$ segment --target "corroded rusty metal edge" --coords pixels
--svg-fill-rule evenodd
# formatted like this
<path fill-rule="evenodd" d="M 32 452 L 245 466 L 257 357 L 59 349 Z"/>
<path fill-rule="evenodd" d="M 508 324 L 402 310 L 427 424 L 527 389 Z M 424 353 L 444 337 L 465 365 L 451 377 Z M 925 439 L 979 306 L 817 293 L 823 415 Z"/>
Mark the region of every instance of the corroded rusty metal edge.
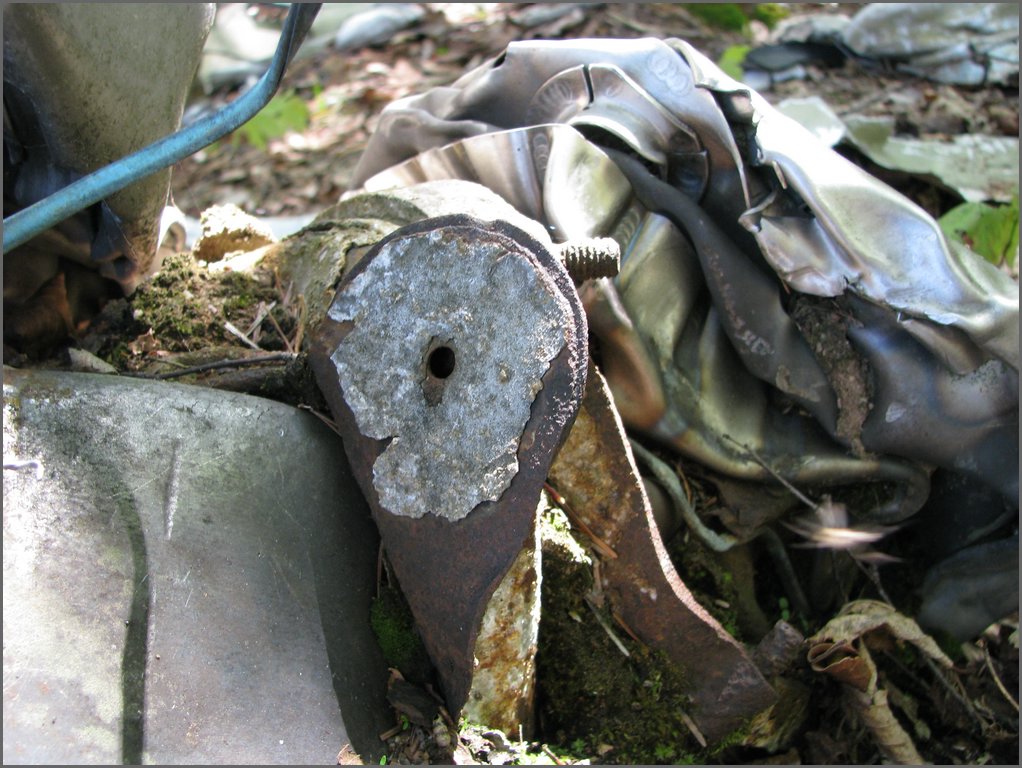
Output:
<path fill-rule="evenodd" d="M 500 236 L 527 255 L 537 270 L 546 273 L 567 304 L 572 322 L 565 330 L 566 343 L 542 378 L 543 387 L 536 397 L 518 448 L 519 471 L 499 500 L 478 505 L 467 517 L 454 523 L 431 515 L 416 519 L 394 515 L 381 507 L 373 482 L 373 464 L 387 443 L 362 436 L 339 384 L 331 356 L 352 328 L 351 322 L 337 323 L 327 318 L 310 335 L 310 363 L 339 428 L 351 466 L 371 508 L 389 558 L 414 615 L 426 648 L 437 668 L 450 713 L 457 714 L 466 701 L 471 684 L 474 646 L 483 614 L 490 597 L 533 531 L 539 495 L 554 457 L 575 419 L 585 388 L 588 354 L 586 318 L 573 284 L 562 264 L 544 245 L 506 221 L 484 222 L 466 215 L 435 217 L 401 228 L 379 242 L 340 283 L 339 292 L 366 267 L 383 247 L 397 238 L 422 234 L 443 227 L 470 228 L 488 237 Z"/>
<path fill-rule="evenodd" d="M 586 525 L 616 552 L 617 558 L 602 561 L 603 588 L 613 608 L 644 643 L 662 651 L 680 668 L 689 685 L 694 707 L 692 716 L 707 739 L 716 742 L 775 701 L 776 696 L 739 643 L 697 602 L 675 569 L 661 540 L 620 420 L 604 378 L 592 365 L 581 409 L 571 433 L 551 469 L 551 481 Z"/>

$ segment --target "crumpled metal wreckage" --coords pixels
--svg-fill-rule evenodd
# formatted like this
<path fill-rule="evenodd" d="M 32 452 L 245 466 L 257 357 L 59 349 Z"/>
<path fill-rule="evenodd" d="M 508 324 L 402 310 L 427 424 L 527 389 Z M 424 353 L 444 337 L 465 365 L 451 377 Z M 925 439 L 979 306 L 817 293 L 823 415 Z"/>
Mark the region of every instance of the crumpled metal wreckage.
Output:
<path fill-rule="evenodd" d="M 614 609 L 639 638 L 669 652 L 691 678 L 695 723 L 714 740 L 771 703 L 770 689 L 746 656 L 694 602 L 666 557 L 622 426 L 707 468 L 724 498 L 723 537 L 692 521 L 714 548 L 750 540 L 793 507 L 749 503 L 747 485 L 784 483 L 832 497 L 816 511 L 849 509 L 855 533 L 876 541 L 878 531 L 921 514 L 935 468 L 1007 499 L 976 510 L 956 545 L 955 576 L 928 579 L 922 614 L 935 627 L 967 638 L 1009 611 L 1018 598 L 1015 572 L 967 569 L 1018 540 L 979 541 L 1018 515 L 1018 287 L 1009 277 L 963 249 L 951 250 L 933 220 L 913 204 L 829 149 L 679 40 L 522 42 L 448 86 L 397 101 L 386 109 L 355 173 L 354 191 L 319 224 L 358 214 L 376 220 L 380 196 L 423 193 L 417 210 L 424 221 L 399 228 L 371 249 L 343 278 L 309 353 L 393 562 L 453 708 L 472 707 L 480 670 L 495 666 L 479 636 L 504 573 L 528 583 L 511 565 L 531 537 L 527 519 L 540 486 L 521 477 L 542 465 L 612 554 L 602 577 Z M 565 357 L 584 329 L 568 312 L 527 308 L 526 296 L 562 273 L 549 263 L 538 266 L 531 289 L 505 275 L 518 245 L 536 257 L 606 237 L 620 248 L 620 275 L 576 282 L 603 376 L 590 370 L 582 405 L 569 432 L 551 438 L 552 403 L 577 401 L 579 348 Z M 531 412 L 544 414 L 542 441 L 524 415 L 507 428 L 507 381 L 534 385 L 544 368 L 532 356 L 549 363 Z M 936 611 L 979 596 L 981 611 Z M 520 227 L 516 246 L 499 246 L 504 226 Z M 472 430 L 480 430 L 493 445 L 473 454 Z M 478 272 L 507 287 L 505 304 Z M 471 550 L 485 529 L 491 534 L 485 554 Z M 448 362 L 441 376 L 433 366 L 440 351 Z M 468 218 L 443 216 L 460 203 Z M 567 335 L 544 335 L 550 321 Z M 423 201 L 446 193 L 447 206 Z M 444 449 L 444 429 L 456 430 Z"/>
<path fill-rule="evenodd" d="M 513 43 L 504 54 L 448 85 L 388 105 L 355 173 L 354 186 L 371 191 L 453 178 L 479 182 L 546 227 L 555 243 L 593 236 L 611 237 L 621 245 L 621 273 L 616 279 L 587 282 L 580 289 L 592 333 L 599 342 L 604 370 L 624 425 L 728 478 L 769 483 L 776 472 L 792 483 L 840 495 L 842 487 L 873 487 L 873 504 L 850 507 L 856 519 L 886 525 L 907 521 L 925 504 L 934 467 L 993 489 L 1018 510 L 1018 286 L 1009 276 L 943 238 L 935 222 L 918 207 L 837 154 L 720 70 L 684 41 L 650 39 Z M 768 521 L 731 520 L 740 534 Z M 984 520 L 977 508 L 976 530 L 1006 520 Z"/>
<path fill-rule="evenodd" d="M 482 204 L 457 197 L 417 207 L 402 203 L 379 239 L 346 274 L 312 342 L 313 365 L 345 435 L 349 458 L 389 549 L 409 551 L 418 537 L 449 559 L 430 566 L 450 582 L 401 580 L 405 591 L 450 600 L 460 559 L 492 529 L 511 533 L 492 551 L 474 553 L 469 609 L 453 606 L 452 616 L 488 623 L 494 615 L 480 616 L 510 573 L 528 588 L 534 503 L 546 472 L 593 492 L 601 478 L 583 473 L 592 445 L 577 440 L 581 424 L 615 450 L 602 458 L 612 483 L 588 523 L 627 554 L 650 550 L 655 567 L 610 576 L 654 643 L 671 645 L 672 626 L 657 616 L 692 622 L 727 662 L 699 661 L 704 709 L 693 716 L 712 739 L 769 704 L 769 689 L 738 644 L 697 606 L 666 560 L 623 428 L 705 467 L 725 501 L 719 520 L 734 541 L 748 541 L 782 514 L 742 502 L 741 488 L 775 486 L 778 477 L 798 488 L 845 502 L 856 523 L 888 526 L 931 512 L 931 477 L 991 503 L 972 506 L 924 588 L 923 614 L 932 627 L 969 637 L 1017 605 L 1017 573 L 973 567 L 994 550 L 1002 564 L 1018 539 L 984 540 L 1018 517 L 1018 287 L 1011 279 L 966 251 L 950 247 L 924 212 L 823 145 L 680 40 L 520 42 L 451 85 L 388 106 L 356 172 L 354 196 L 336 207 L 354 219 L 364 201 L 419 193 L 435 182 L 477 183 Z M 486 361 L 500 382 L 519 388 L 486 441 L 500 447 L 496 461 L 483 467 L 485 484 L 463 497 L 441 488 L 427 498 L 443 515 L 415 511 L 415 476 L 403 463 L 445 468 L 444 441 L 403 420 L 404 446 L 386 419 L 413 408 L 412 395 L 454 418 L 479 418 L 479 409 L 458 410 L 458 376 Z M 572 286 L 555 258 L 558 245 L 608 237 L 620 246 L 620 275 Z M 542 328 L 516 327 L 520 337 L 479 340 L 472 358 L 460 343 L 483 317 L 495 329 L 505 307 L 485 276 L 499 271 L 516 291 L 516 317 L 559 318 Z M 416 328 L 415 365 L 397 365 L 404 332 L 389 334 L 359 304 L 394 305 Z M 455 637 L 459 653 L 478 651 L 479 635 L 499 636 L 500 623 L 481 631 L 439 618 L 434 652 Z M 450 658 L 438 656 L 448 696 L 462 703 L 480 679 L 463 676 L 473 658 Z M 537 342 L 526 379 L 501 351 Z M 398 382 L 362 369 L 372 356 L 394 362 Z M 455 454 L 472 456 L 475 437 L 465 430 Z M 449 317 L 433 311 L 450 299 L 464 302 Z M 601 372 L 586 367 L 588 334 Z M 473 270 L 460 274 L 459 258 L 483 259 Z M 401 404 L 375 415 L 372 406 L 387 398 Z M 438 335 L 419 321 L 453 324 Z M 962 601 L 981 608 L 959 620 Z M 497 528 L 502 509 L 515 513 Z M 422 290 L 407 291 L 402 275 Z"/>

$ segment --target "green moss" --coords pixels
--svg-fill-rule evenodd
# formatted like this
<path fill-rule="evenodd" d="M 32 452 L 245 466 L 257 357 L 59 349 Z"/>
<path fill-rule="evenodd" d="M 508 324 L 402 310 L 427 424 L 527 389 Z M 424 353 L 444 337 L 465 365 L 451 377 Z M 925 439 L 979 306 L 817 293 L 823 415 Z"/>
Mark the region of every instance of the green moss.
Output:
<path fill-rule="evenodd" d="M 681 716 L 692 711 L 682 672 L 660 652 L 654 652 L 628 639 L 624 632 L 618 633 L 631 653 L 626 658 L 604 631 L 583 597 L 592 589 L 591 567 L 578 561 L 562 548 L 545 545 L 543 568 L 543 602 L 537 663 L 539 710 L 548 741 L 571 745 L 572 752 L 597 755 L 602 744 L 614 748 L 599 758 L 601 762 L 623 764 L 671 763 L 698 746 Z"/>
<path fill-rule="evenodd" d="M 271 303 L 276 297 L 274 290 L 261 284 L 250 275 L 234 272 L 211 275 L 196 263 L 188 253 L 171 255 L 165 259 L 160 271 L 147 283 L 140 287 L 131 302 L 136 320 L 152 329 L 164 348 L 170 351 L 189 350 L 217 343 L 225 338 L 224 322 L 229 321 L 241 327 L 259 302 Z"/>
<path fill-rule="evenodd" d="M 755 5 L 752 15 L 753 18 L 766 24 L 768 28 L 772 29 L 782 20 L 786 18 L 790 15 L 789 9 L 782 4 L 778 3 L 764 3 Z"/>
<path fill-rule="evenodd" d="M 669 552 L 675 566 L 699 603 L 737 640 L 743 637 L 741 618 L 739 614 L 740 601 L 734 576 L 722 563 L 722 558 L 693 542 L 683 543 L 682 537 L 677 537 L 669 546 Z"/>
<path fill-rule="evenodd" d="M 431 666 L 426 650 L 418 634 L 410 608 L 398 589 L 392 587 L 382 588 L 379 596 L 372 601 L 370 612 L 370 623 L 388 665 L 399 670 L 409 682 L 422 683 L 429 679 Z"/>
<path fill-rule="evenodd" d="M 687 11 L 709 25 L 715 28 L 734 31 L 742 31 L 747 26 L 747 18 L 741 7 L 737 4 L 723 3 L 691 3 L 684 6 Z"/>

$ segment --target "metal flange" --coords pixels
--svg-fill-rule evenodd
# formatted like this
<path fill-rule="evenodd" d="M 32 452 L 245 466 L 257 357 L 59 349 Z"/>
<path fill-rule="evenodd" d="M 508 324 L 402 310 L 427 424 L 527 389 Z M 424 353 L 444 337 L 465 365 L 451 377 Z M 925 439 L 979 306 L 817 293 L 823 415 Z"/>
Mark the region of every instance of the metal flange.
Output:
<path fill-rule="evenodd" d="M 390 560 L 439 674 L 451 713 L 460 711 L 472 682 L 473 654 L 482 616 L 494 591 L 534 532 L 536 506 L 550 464 L 573 422 L 584 390 L 588 355 L 586 319 L 570 276 L 547 246 L 507 221 L 485 222 L 465 215 L 432 218 L 401 228 L 376 244 L 343 280 L 311 344 L 310 361 L 340 429 L 351 464 L 372 509 Z"/>

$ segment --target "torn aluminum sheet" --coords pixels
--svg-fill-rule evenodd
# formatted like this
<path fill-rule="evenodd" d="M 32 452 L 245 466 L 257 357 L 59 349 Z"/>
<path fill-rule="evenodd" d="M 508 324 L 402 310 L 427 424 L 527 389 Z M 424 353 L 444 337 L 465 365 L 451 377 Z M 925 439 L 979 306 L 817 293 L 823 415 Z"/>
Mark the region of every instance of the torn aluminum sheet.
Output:
<path fill-rule="evenodd" d="M 844 141 L 863 152 L 870 160 L 886 168 L 935 179 L 959 194 L 967 201 L 978 202 L 988 201 L 1009 202 L 1018 189 L 1019 151 L 1018 139 L 1011 137 L 972 135 L 956 136 L 947 141 L 894 136 L 894 119 L 850 115 L 842 119 L 819 97 L 784 100 L 776 107 L 778 111 L 795 120 L 830 147 Z"/>
<path fill-rule="evenodd" d="M 895 136 L 893 119 L 850 115 L 845 118 L 848 140 L 876 163 L 885 167 L 916 174 L 933 176 L 957 192 L 967 201 L 981 202 L 985 200 L 1008 202 L 1018 190 L 1019 146 L 1017 137 L 970 135 L 954 136 L 947 142 L 913 139 Z"/>
<path fill-rule="evenodd" d="M 984 262 L 949 248 L 934 221 L 913 204 L 824 145 L 682 42 L 649 39 L 513 43 L 501 57 L 468 73 L 452 85 L 390 104 L 355 173 L 355 183 L 372 191 L 450 177 L 477 181 L 499 193 L 523 213 L 545 223 L 555 241 L 587 236 L 611 236 L 622 245 L 622 274 L 613 282 L 583 287 L 592 329 L 601 342 L 609 382 L 626 424 L 678 449 L 717 471 L 739 478 L 767 480 L 768 474 L 742 445 L 752 448 L 792 482 L 837 486 L 870 481 L 898 488 L 867 512 L 875 521 L 899 521 L 917 510 L 926 496 L 926 463 L 973 473 L 1017 499 L 1017 460 L 1017 381 L 1018 359 L 1018 286 Z M 840 356 L 812 331 L 822 312 L 839 319 Z M 966 406 L 956 405 L 930 383 L 944 376 L 969 393 Z M 912 374 L 896 382 L 880 372 L 912 359 Z M 956 439 L 934 446 L 932 424 L 948 424 Z M 879 315 L 885 319 L 884 333 L 869 331 Z M 903 415 L 933 414 L 903 422 Z"/>
<path fill-rule="evenodd" d="M 943 82 L 964 85 L 980 85 L 987 82 L 1006 83 L 1019 72 L 1019 4 L 1004 3 L 871 3 L 861 9 L 841 31 L 843 42 L 858 55 L 895 62 L 900 70 Z"/>
<path fill-rule="evenodd" d="M 775 483 L 763 463 L 791 482 L 849 501 L 848 508 L 859 521 L 885 524 L 907 519 L 926 502 L 933 466 L 969 477 L 1018 505 L 1018 284 L 975 255 L 948 245 L 935 221 L 914 204 L 847 160 L 719 69 L 683 41 L 647 39 L 514 43 L 500 56 L 446 86 L 389 105 L 355 173 L 354 184 L 375 192 L 440 179 L 465 179 L 483 184 L 547 227 L 555 243 L 575 237 L 607 236 L 622 245 L 622 267 L 617 279 L 586 282 L 580 290 L 616 406 L 626 426 L 735 481 Z M 720 519 L 745 539 L 785 511 L 772 510 L 752 521 Z"/>
<path fill-rule="evenodd" d="M 896 68 L 900 71 L 944 83 L 972 86 L 988 83 L 1017 84 L 1019 65 L 1019 16 L 1017 4 L 999 3 L 871 3 L 864 6 L 852 18 L 839 14 L 794 16 L 782 21 L 770 35 L 770 47 L 799 53 L 801 44 L 831 49 L 833 56 L 849 54 Z M 752 65 L 746 72 L 749 87 L 768 86 L 796 73 L 795 68 L 767 73 Z"/>

